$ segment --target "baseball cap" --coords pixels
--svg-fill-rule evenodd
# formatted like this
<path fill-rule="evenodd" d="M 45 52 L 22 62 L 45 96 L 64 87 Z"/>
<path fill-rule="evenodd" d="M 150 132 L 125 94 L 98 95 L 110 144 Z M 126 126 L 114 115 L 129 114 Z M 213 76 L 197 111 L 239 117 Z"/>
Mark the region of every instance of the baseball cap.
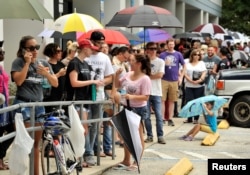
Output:
<path fill-rule="evenodd" d="M 105 40 L 105 37 L 102 32 L 98 31 L 94 31 L 91 33 L 90 40 L 96 41 L 101 40 Z"/>
<path fill-rule="evenodd" d="M 85 47 L 90 48 L 93 50 L 99 51 L 99 48 L 93 45 L 93 44 L 90 40 L 86 39 L 81 39 L 83 40 L 78 41 L 79 48 L 81 48 Z"/>

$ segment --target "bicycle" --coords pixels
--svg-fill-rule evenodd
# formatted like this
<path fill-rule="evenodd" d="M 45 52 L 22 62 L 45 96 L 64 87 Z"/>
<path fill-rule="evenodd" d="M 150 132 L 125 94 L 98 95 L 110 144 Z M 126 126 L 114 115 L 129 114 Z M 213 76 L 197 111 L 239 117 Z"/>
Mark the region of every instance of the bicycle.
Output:
<path fill-rule="evenodd" d="M 43 115 L 45 120 L 42 126 L 43 128 L 42 142 L 41 157 L 41 162 L 43 175 L 68 175 L 73 173 L 77 175 L 82 171 L 81 161 L 77 159 L 74 155 L 74 150 L 70 140 L 66 133 L 70 130 L 71 127 L 69 118 L 64 113 L 64 109 L 59 109 L 52 112 Z M 54 156 L 50 156 L 51 152 Z"/>

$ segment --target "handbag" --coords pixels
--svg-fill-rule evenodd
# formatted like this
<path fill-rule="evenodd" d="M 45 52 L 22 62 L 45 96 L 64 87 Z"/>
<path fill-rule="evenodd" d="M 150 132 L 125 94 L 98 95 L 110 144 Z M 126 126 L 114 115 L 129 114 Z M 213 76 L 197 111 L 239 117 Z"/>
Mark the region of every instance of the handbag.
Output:
<path fill-rule="evenodd" d="M 202 73 L 201 71 L 193 71 L 193 73 L 192 80 L 195 81 L 201 79 Z M 198 84 L 203 85 L 205 81 L 203 79 L 203 81 Z"/>

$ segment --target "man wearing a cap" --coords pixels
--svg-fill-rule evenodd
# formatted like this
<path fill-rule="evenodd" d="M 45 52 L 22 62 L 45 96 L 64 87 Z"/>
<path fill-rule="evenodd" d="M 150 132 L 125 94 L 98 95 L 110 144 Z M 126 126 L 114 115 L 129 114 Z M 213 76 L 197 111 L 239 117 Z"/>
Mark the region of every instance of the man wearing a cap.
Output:
<path fill-rule="evenodd" d="M 106 100 L 105 99 L 104 86 L 106 85 L 111 83 L 114 72 L 113 69 L 110 59 L 107 55 L 101 52 L 95 51 L 93 51 L 93 53 L 90 57 L 86 58 L 86 60 L 91 67 L 92 67 L 95 74 L 94 75 L 94 79 L 103 81 L 104 85 L 102 86 L 97 87 L 96 99 L 97 101 L 104 100 Z M 94 158 L 94 144 L 98 133 L 97 132 L 97 123 L 93 123 L 90 129 L 89 128 L 90 147 L 86 148 L 84 156 L 85 161 L 90 165 L 95 165 L 96 163 L 95 159 Z M 100 48 L 101 46 L 105 41 L 105 37 L 102 33 L 98 31 L 94 31 L 91 35 L 90 39 L 94 45 Z M 100 115 L 98 110 L 100 106 L 100 104 L 94 104 L 90 105 L 90 114 L 88 118 L 89 119 L 98 119 Z"/>

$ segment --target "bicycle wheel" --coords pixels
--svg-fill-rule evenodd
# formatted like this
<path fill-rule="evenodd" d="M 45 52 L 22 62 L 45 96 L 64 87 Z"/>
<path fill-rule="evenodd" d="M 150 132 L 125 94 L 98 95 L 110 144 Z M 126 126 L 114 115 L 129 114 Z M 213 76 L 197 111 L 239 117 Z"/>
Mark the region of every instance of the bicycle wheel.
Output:
<path fill-rule="evenodd" d="M 56 161 L 55 154 L 53 149 L 53 145 L 47 140 L 44 140 L 42 144 L 41 155 L 41 161 L 42 171 L 43 175 L 63 175 L 59 171 L 57 160 Z"/>
<path fill-rule="evenodd" d="M 67 169 L 72 172 L 70 173 L 73 175 L 79 175 L 79 172 L 83 171 L 82 170 L 81 162 L 76 159 L 74 154 L 74 150 L 72 144 L 70 140 L 67 136 L 64 136 L 63 139 L 62 147 L 63 147 L 66 163 Z"/>

